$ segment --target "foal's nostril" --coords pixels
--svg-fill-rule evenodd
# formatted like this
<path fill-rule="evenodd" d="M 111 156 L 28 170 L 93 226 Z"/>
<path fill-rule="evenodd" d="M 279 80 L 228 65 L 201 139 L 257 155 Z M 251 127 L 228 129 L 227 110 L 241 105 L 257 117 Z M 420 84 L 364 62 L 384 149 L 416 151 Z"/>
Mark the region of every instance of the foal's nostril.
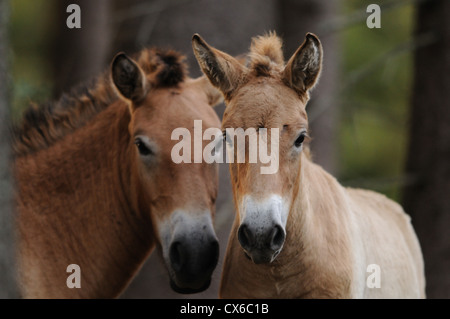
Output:
<path fill-rule="evenodd" d="M 275 250 L 275 251 L 280 249 L 283 245 L 285 240 L 285 232 L 281 226 L 280 225 L 276 225 L 273 230 L 271 235 L 271 239 L 270 244 L 271 249 Z"/>
<path fill-rule="evenodd" d="M 172 266 L 173 269 L 178 272 L 182 269 L 185 263 L 185 253 L 182 244 L 179 242 L 173 242 L 170 248 L 169 255 L 169 256 Z"/>
<path fill-rule="evenodd" d="M 248 248 L 253 246 L 254 244 L 254 240 L 253 236 L 248 227 L 244 224 L 240 226 L 238 232 L 238 239 L 241 245 L 244 249 L 248 249 Z"/>

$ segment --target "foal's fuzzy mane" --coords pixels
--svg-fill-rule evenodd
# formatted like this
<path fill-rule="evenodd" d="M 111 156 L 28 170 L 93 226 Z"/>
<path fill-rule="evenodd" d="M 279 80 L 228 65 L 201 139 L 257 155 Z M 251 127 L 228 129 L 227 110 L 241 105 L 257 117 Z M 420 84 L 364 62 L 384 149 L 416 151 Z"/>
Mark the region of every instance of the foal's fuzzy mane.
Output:
<path fill-rule="evenodd" d="M 275 32 L 270 32 L 262 36 L 254 37 L 251 44 L 249 57 L 250 61 L 250 69 L 258 76 L 269 76 L 272 70 L 276 69 L 280 71 L 280 68 L 284 66 L 284 60 L 282 48 L 282 40 L 277 36 Z"/>
<path fill-rule="evenodd" d="M 54 143 L 72 132 L 82 127 L 91 119 L 118 99 L 117 95 L 110 80 L 110 74 L 108 70 L 95 79 L 74 87 L 69 93 L 64 93 L 58 100 L 38 105 L 33 103 L 25 112 L 21 121 L 13 127 L 13 139 L 12 146 L 14 157 L 23 156 L 49 147 Z M 154 49 L 144 49 L 134 57 L 144 71 L 151 82 L 152 87 L 173 87 L 184 81 L 187 74 L 187 69 L 184 63 L 184 56 L 174 51 Z"/>

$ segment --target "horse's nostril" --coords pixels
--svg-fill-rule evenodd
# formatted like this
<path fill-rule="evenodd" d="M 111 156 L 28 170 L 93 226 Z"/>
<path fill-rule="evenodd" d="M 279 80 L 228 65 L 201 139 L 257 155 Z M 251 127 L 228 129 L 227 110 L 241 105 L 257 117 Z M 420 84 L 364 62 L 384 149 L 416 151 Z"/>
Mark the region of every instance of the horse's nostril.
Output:
<path fill-rule="evenodd" d="M 252 234 L 247 226 L 247 225 L 244 224 L 240 226 L 238 232 L 238 239 L 241 245 L 244 249 L 247 249 L 253 246 L 254 244 L 254 239 Z"/>
<path fill-rule="evenodd" d="M 169 257 L 172 265 L 172 267 L 176 272 L 180 271 L 185 263 L 185 255 L 182 244 L 179 242 L 175 242 L 171 244 L 171 245 L 169 253 Z"/>
<path fill-rule="evenodd" d="M 271 249 L 276 250 L 280 249 L 283 246 L 285 238 L 285 232 L 281 226 L 280 225 L 276 225 L 273 230 L 271 236 L 271 241 L 270 243 Z"/>

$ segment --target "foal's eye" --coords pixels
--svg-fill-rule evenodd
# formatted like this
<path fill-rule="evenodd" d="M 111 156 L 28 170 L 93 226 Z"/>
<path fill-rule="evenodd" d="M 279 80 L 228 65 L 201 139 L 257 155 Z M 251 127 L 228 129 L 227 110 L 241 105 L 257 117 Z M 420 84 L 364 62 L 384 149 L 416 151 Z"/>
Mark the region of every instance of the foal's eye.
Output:
<path fill-rule="evenodd" d="M 144 156 L 150 155 L 152 153 L 151 151 L 140 138 L 136 138 L 135 140 L 135 144 L 138 149 L 140 154 Z"/>
<path fill-rule="evenodd" d="M 294 146 L 298 148 L 301 146 L 304 141 L 304 140 L 306 136 L 306 132 L 302 132 L 298 137 L 294 143 Z"/>

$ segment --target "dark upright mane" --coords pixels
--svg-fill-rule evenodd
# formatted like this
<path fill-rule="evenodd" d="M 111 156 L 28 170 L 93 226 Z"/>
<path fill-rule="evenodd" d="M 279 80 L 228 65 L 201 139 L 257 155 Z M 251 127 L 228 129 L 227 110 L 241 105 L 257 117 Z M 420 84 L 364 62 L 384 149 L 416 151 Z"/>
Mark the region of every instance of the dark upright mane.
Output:
<path fill-rule="evenodd" d="M 110 80 L 109 71 L 104 73 L 94 80 L 87 82 L 75 87 L 68 93 L 64 93 L 57 101 L 49 102 L 40 105 L 32 104 L 25 112 L 22 120 L 13 129 L 13 141 L 12 146 L 14 156 L 23 156 L 49 147 L 54 143 L 72 132 L 82 127 L 97 114 L 101 112 L 118 99 L 117 95 Z M 135 58 L 146 74 L 151 75 L 150 80 L 153 87 L 171 87 L 183 82 L 186 76 L 186 67 L 183 61 L 185 57 L 174 51 L 165 51 L 157 49 L 143 49 Z"/>

